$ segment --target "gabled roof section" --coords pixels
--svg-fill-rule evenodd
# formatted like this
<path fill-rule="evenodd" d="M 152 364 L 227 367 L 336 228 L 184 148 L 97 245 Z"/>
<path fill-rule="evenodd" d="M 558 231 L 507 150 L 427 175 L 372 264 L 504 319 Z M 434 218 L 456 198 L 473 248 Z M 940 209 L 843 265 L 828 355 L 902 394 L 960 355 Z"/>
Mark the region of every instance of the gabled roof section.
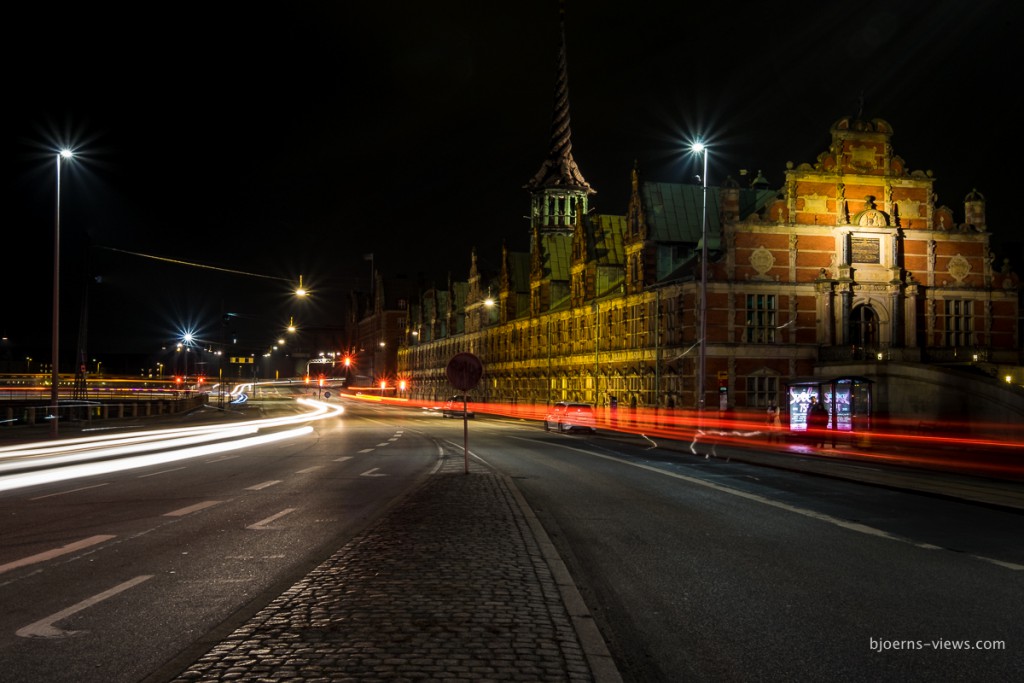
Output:
<path fill-rule="evenodd" d="M 684 243 L 695 244 L 699 243 L 702 233 L 702 217 L 704 194 L 702 186 L 647 181 L 643 183 L 640 189 L 646 215 L 649 239 L 658 242 Z M 709 238 L 709 248 L 718 243 L 720 233 L 718 192 L 713 188 L 707 188 L 707 227 Z"/>
<path fill-rule="evenodd" d="M 530 290 L 530 254 L 526 252 L 509 252 L 508 257 L 509 278 L 510 282 L 509 284 L 511 292 L 524 292 L 528 293 Z"/>
<path fill-rule="evenodd" d="M 622 216 L 591 214 L 585 218 L 590 227 L 587 233 L 590 244 L 588 245 L 589 259 L 595 262 L 598 267 L 611 266 L 622 266 L 625 262 L 625 251 L 623 245 L 623 236 L 626 230 L 626 217 Z"/>
<path fill-rule="evenodd" d="M 656 242 L 690 244 L 699 244 L 701 237 L 704 194 L 702 186 L 647 181 L 643 183 L 640 189 L 645 211 L 649 238 Z M 720 204 L 720 188 L 707 187 L 707 228 L 709 249 L 719 249 L 721 241 Z M 777 193 L 773 190 L 742 189 L 740 193 L 740 220 L 758 211 L 775 199 Z"/>
<path fill-rule="evenodd" d="M 457 281 L 452 284 L 452 293 L 453 301 L 451 302 L 453 310 L 464 311 L 467 301 L 468 294 L 470 289 L 469 283 L 465 281 Z"/>
<path fill-rule="evenodd" d="M 561 20 L 561 44 L 557 62 L 554 110 L 550 136 L 550 146 L 548 155 L 537 172 L 523 188 L 534 191 L 548 188 L 563 188 L 584 191 L 588 194 L 595 193 L 583 176 L 572 155 L 568 89 L 564 8 L 560 10 Z"/>
<path fill-rule="evenodd" d="M 779 194 L 778 190 L 762 189 L 741 189 L 739 199 L 740 220 L 744 220 L 753 214 L 758 213 L 778 198 Z"/>
<path fill-rule="evenodd" d="M 547 279 L 554 281 L 570 281 L 572 256 L 571 249 L 573 236 L 569 235 L 552 233 L 541 235 L 541 242 L 542 253 L 545 260 Z"/>

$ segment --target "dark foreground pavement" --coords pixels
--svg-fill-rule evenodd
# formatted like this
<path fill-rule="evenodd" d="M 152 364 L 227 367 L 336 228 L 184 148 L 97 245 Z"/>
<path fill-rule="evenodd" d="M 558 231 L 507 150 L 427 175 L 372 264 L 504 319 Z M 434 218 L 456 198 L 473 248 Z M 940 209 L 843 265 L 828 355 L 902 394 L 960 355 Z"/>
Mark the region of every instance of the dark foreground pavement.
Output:
<path fill-rule="evenodd" d="M 621 682 L 621 677 L 588 610 L 544 530 L 510 479 L 474 461 L 448 456 L 425 482 L 367 529 L 233 632 L 210 634 L 208 641 L 146 679 L 146 683 L 213 681 L 305 682 L 564 681 Z M 802 449 L 752 450 L 723 447 L 711 441 L 698 444 L 659 441 L 658 445 L 684 457 L 721 458 L 970 501 L 1019 511 L 1024 509 L 1024 482 L 889 466 L 852 459 L 841 449 Z M 627 440 L 648 438 L 634 435 L 619 435 Z"/>
<path fill-rule="evenodd" d="M 149 680 L 198 681 L 552 681 L 622 681 L 585 604 L 539 522 L 509 480 L 477 463 L 448 457 L 428 480 L 378 521 L 184 670 Z"/>

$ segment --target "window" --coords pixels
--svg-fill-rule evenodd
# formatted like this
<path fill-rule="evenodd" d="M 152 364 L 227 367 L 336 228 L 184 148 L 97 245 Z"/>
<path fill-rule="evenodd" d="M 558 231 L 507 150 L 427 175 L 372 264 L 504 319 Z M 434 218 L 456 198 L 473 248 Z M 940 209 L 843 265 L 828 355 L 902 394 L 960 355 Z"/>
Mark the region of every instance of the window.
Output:
<path fill-rule="evenodd" d="M 964 346 L 970 346 L 974 344 L 973 331 L 973 301 L 947 300 L 945 304 L 946 329 L 946 345 L 951 347 Z"/>
<path fill-rule="evenodd" d="M 760 407 L 767 408 L 770 402 L 775 402 L 778 397 L 778 377 L 773 375 L 758 374 L 746 377 L 747 403 L 748 407 Z"/>
<path fill-rule="evenodd" d="M 776 295 L 764 294 L 751 294 L 746 296 L 746 323 L 744 339 L 749 343 L 774 343 L 775 339 L 777 312 Z"/>

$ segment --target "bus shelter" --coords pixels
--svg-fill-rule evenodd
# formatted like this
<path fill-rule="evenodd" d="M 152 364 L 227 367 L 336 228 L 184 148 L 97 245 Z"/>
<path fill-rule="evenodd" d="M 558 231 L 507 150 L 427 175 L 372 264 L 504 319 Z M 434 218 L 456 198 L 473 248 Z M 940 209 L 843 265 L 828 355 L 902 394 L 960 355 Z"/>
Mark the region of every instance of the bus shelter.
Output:
<path fill-rule="evenodd" d="M 841 376 L 830 378 L 819 377 L 794 379 L 786 383 L 787 391 L 786 395 L 789 432 L 806 432 L 808 413 L 813 398 L 825 406 L 829 415 L 828 428 L 839 432 L 866 431 L 871 429 L 872 406 L 872 380 L 858 376 Z"/>

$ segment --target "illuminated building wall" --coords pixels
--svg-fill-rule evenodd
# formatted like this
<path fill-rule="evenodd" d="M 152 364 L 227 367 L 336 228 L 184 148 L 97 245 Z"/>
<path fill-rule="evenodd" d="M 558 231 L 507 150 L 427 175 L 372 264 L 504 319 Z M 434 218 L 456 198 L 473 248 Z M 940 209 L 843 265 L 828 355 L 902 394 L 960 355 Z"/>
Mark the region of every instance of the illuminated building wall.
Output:
<path fill-rule="evenodd" d="M 502 250 L 499 272 L 483 273 L 473 252 L 467 279 L 424 292 L 410 304 L 396 372 L 410 380 L 412 398 L 439 399 L 455 393 L 444 376 L 447 361 L 458 352 L 472 352 L 484 362 L 484 377 L 474 399 L 536 404 L 573 400 L 623 407 L 698 407 L 698 385 L 705 388 L 704 405 L 709 408 L 763 409 L 771 401 L 783 402 L 787 381 L 835 371 L 878 378 L 876 408 L 881 412 L 935 413 L 927 401 L 949 384 L 948 378 L 929 378 L 923 369 L 954 362 L 1017 366 L 1020 362 L 1018 278 L 1007 264 L 994 266 L 983 196 L 973 191 L 964 199 L 962 220 L 948 207 L 937 203 L 930 173 L 912 169 L 893 151 L 891 126 L 883 120 L 839 119 L 830 129 L 830 145 L 813 161 L 786 168 L 783 186 L 774 190 L 760 172 L 745 187 L 732 177 L 707 192 L 707 339 L 700 339 L 700 262 L 704 199 L 702 186 L 647 181 L 633 168 L 631 197 L 621 216 L 590 211 L 593 189 L 573 159 L 563 26 L 548 154 L 524 187 L 529 194 L 529 251 Z M 706 374 L 702 384 L 696 378 L 702 343 Z M 1012 403 L 995 397 L 994 406 Z"/>
<path fill-rule="evenodd" d="M 832 144 L 815 161 L 788 168 L 782 189 L 769 191 L 760 176 L 746 189 L 731 179 L 710 191 L 708 313 L 706 405 L 757 409 L 783 397 L 786 382 L 841 367 L 865 375 L 892 376 L 895 363 L 924 366 L 958 361 L 1019 365 L 1019 278 L 1008 269 L 993 266 L 982 196 L 972 191 L 964 201 L 964 221 L 956 221 L 952 209 L 937 203 L 930 174 L 912 170 L 893 152 L 891 128 L 883 120 L 861 121 L 843 118 L 831 127 Z M 482 400 L 542 403 L 581 399 L 604 407 L 615 397 L 619 406 L 695 407 L 698 348 L 700 187 L 643 182 L 635 169 L 631 202 L 624 216 L 576 214 L 571 225 L 552 230 L 532 229 L 530 253 L 502 252 L 500 273 L 480 273 L 474 252 L 468 280 L 428 294 L 411 306 L 397 370 L 412 379 L 412 395 L 434 399 L 451 393 L 443 372 L 449 357 L 466 350 L 482 358 L 486 375 L 475 394 Z"/>

